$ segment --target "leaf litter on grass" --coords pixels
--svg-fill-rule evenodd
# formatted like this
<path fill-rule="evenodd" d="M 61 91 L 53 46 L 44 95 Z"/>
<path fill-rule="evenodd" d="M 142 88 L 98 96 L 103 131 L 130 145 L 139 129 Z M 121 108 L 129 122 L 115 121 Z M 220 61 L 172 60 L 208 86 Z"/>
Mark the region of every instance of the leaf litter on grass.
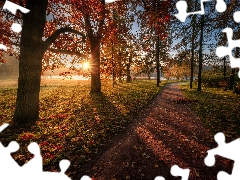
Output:
<path fill-rule="evenodd" d="M 135 81 L 131 83 L 122 83 L 112 88 L 111 83 L 103 83 L 103 93 L 98 95 L 94 94 L 89 94 L 90 86 L 89 81 L 81 81 L 81 83 L 62 84 L 52 85 L 42 85 L 40 93 L 40 119 L 31 128 L 19 133 L 7 130 L 2 133 L 5 141 L 15 140 L 26 147 L 32 141 L 37 142 L 40 146 L 44 164 L 46 168 L 56 166 L 61 159 L 65 158 L 71 161 L 72 166 L 82 165 L 90 160 L 99 150 L 112 136 L 116 135 L 125 128 L 125 127 L 152 98 L 156 95 L 166 82 L 162 83 L 160 88 L 156 87 L 155 81 Z M 11 122 L 15 107 L 16 89 L 3 91 L 0 87 L 1 110 L 0 117 L 0 124 L 7 122 Z M 21 155 L 27 154 L 27 148 L 20 148 L 20 151 L 13 155 L 17 161 L 24 163 L 29 157 Z"/>
<path fill-rule="evenodd" d="M 223 132 L 226 136 L 228 141 L 234 140 L 240 136 L 240 115 L 239 111 L 240 107 L 240 96 L 232 93 L 229 89 L 228 91 L 224 91 L 220 88 L 209 88 L 205 87 L 201 92 L 198 92 L 194 86 L 193 89 L 189 89 L 189 84 L 185 84 L 187 85 L 182 85 L 182 89 L 186 97 L 190 99 L 195 99 L 199 101 L 191 104 L 192 109 L 195 111 L 207 128 L 211 130 L 212 134 L 215 134 L 219 132 Z"/>

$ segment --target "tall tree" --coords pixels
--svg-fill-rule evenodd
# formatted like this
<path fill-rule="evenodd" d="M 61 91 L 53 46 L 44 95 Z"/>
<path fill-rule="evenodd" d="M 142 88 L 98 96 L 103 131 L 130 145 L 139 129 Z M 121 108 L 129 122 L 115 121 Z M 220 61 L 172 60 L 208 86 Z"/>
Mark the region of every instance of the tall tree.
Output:
<path fill-rule="evenodd" d="M 55 49 L 51 49 L 50 47 L 60 35 L 68 32 L 76 34 L 80 36 L 81 41 L 85 40 L 84 34 L 80 32 L 69 27 L 51 28 L 50 30 L 46 25 L 46 10 L 54 12 L 54 9 L 48 9 L 49 1 L 47 0 L 40 1 L 34 0 L 26 0 L 26 8 L 30 10 L 30 13 L 24 14 L 22 15 L 23 23 L 21 37 L 19 40 L 17 37 L 13 40 L 7 36 L 10 34 L 8 29 L 4 29 L 4 33 L 1 39 L 11 39 L 12 41 L 3 41 L 10 43 L 7 45 L 16 45 L 20 47 L 19 66 L 19 74 L 16 107 L 14 115 L 14 122 L 23 124 L 36 121 L 39 117 L 39 102 L 40 80 L 42 69 L 42 60 L 44 59 L 44 55 L 47 50 L 51 50 L 55 51 Z M 59 49 L 59 52 L 64 53 L 68 53 L 72 54 L 81 55 L 81 53 L 71 51 L 64 49 L 63 50 Z M 18 57 L 17 53 L 12 53 Z M 42 40 L 44 36 L 45 41 Z"/>
<path fill-rule="evenodd" d="M 149 24 L 145 24 L 150 28 L 150 27 L 154 27 L 155 35 L 156 35 L 155 39 L 156 45 L 155 44 L 156 50 L 156 60 L 157 78 L 157 86 L 159 86 L 160 82 L 160 60 L 159 56 L 161 51 L 160 50 L 161 41 L 167 37 L 169 32 L 168 32 L 167 28 L 168 28 L 167 24 L 171 21 L 170 20 L 171 2 L 169 1 L 148 0 L 147 0 L 143 0 L 142 3 L 143 3 L 144 13 L 144 19 L 147 18 L 150 20 L 146 21 Z"/>
<path fill-rule="evenodd" d="M 196 90 L 201 91 L 201 84 L 202 86 L 201 79 L 202 68 L 203 60 L 203 44 L 204 38 L 203 40 L 204 36 L 204 15 L 201 16 L 200 29 L 200 38 L 199 53 L 199 60 L 198 64 L 199 68 L 198 73 L 198 89 Z"/>

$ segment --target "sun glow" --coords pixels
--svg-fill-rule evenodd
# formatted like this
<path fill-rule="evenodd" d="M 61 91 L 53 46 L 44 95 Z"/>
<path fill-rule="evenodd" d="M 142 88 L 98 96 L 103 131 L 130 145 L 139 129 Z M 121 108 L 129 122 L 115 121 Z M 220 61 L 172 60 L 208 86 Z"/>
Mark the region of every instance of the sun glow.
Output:
<path fill-rule="evenodd" d="M 88 68 L 89 70 L 90 64 L 89 66 L 89 62 L 84 62 L 83 65 L 83 69 L 87 70 Z"/>

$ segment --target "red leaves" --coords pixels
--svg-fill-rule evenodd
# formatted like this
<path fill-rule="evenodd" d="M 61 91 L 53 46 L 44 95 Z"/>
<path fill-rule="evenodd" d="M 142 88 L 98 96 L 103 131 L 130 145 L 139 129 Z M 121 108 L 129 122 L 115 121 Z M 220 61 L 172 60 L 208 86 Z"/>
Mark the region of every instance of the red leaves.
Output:
<path fill-rule="evenodd" d="M 49 116 L 49 119 L 54 119 L 55 118 L 62 119 L 66 118 L 66 115 L 62 114 L 58 114 L 54 116 L 52 115 Z"/>
<path fill-rule="evenodd" d="M 26 132 L 26 133 L 20 135 L 20 139 L 23 140 L 28 140 L 33 138 L 34 136 L 34 134 Z"/>
<path fill-rule="evenodd" d="M 1 63 L 6 63 L 6 60 L 5 59 L 1 59 L 0 62 Z"/>
<path fill-rule="evenodd" d="M 54 159 L 55 156 L 49 153 L 46 153 L 46 157 L 52 159 Z"/>
<path fill-rule="evenodd" d="M 170 15 L 168 15 L 165 17 L 165 21 L 169 22 L 170 20 Z"/>
<path fill-rule="evenodd" d="M 47 141 L 43 141 L 45 142 L 40 143 L 40 147 L 41 145 L 45 146 L 49 144 Z"/>

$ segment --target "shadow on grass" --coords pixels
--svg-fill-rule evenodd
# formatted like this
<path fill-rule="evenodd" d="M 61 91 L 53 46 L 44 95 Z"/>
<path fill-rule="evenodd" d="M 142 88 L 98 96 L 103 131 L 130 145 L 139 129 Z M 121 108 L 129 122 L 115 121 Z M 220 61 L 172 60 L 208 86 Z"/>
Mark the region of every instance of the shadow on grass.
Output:
<path fill-rule="evenodd" d="M 44 168 L 45 171 L 59 171 L 58 163 L 62 159 L 68 159 L 71 161 L 71 165 L 68 171 L 70 177 L 79 172 L 85 172 L 81 169 L 87 170 L 90 165 L 85 165 L 95 161 L 108 147 L 112 137 L 120 133 L 131 121 L 134 116 L 136 116 L 136 109 L 125 112 L 122 109 L 130 110 L 129 109 L 126 103 L 115 102 L 108 95 L 104 94 L 91 94 L 86 96 L 84 95 L 78 103 L 74 102 L 77 105 L 66 107 L 71 109 L 69 118 L 58 118 L 60 119 L 48 118 L 52 114 L 47 113 L 45 120 L 40 120 L 35 123 L 20 127 L 17 125 L 12 125 L 10 126 L 0 134 L 1 142 L 6 146 L 12 141 L 18 139 L 20 134 L 25 131 L 31 133 L 38 133 L 38 137 L 22 142 L 18 142 L 20 145 L 20 153 L 16 156 L 20 157 L 17 162 L 22 165 L 30 159 L 32 154 L 28 153 L 27 147 L 31 141 L 41 144 L 45 141 L 49 144 L 43 146 L 40 145 L 43 158 L 46 157 L 46 154 L 51 153 L 49 157 L 52 158 L 50 162 L 45 163 Z M 46 98 L 47 102 L 54 103 L 51 101 L 56 99 Z M 47 134 L 42 134 L 42 130 L 47 130 Z M 63 126 L 69 128 L 65 131 Z M 41 128 L 40 128 L 38 123 L 42 123 Z M 59 145 L 63 148 L 56 149 Z M 151 94 L 155 94 L 152 90 Z M 60 134 L 64 134 L 64 136 L 60 136 Z M 119 98 L 120 96 L 114 95 Z M 58 106 L 52 106 L 55 108 Z M 55 144 L 56 141 L 59 144 Z M 66 104 L 64 107 L 69 105 Z M 56 127 L 60 129 L 55 129 Z M 57 113 L 53 115 L 57 115 Z"/>
<path fill-rule="evenodd" d="M 222 132 L 228 137 L 227 141 L 232 141 L 240 136 L 240 121 L 238 121 L 240 118 L 239 110 L 240 108 L 239 100 L 240 102 L 240 96 L 234 94 L 230 91 L 224 91 L 220 89 L 212 88 L 204 88 L 202 92 L 199 92 L 195 89 L 191 90 L 187 89 L 188 90 L 184 89 L 185 95 L 191 99 L 198 100 L 198 103 L 192 103 L 191 105 L 192 109 L 196 112 L 206 127 L 210 129 L 212 133 Z"/>
<path fill-rule="evenodd" d="M 171 103 L 169 98 L 164 98 L 164 96 L 169 96 L 164 91 L 159 99 L 160 104 L 155 101 L 135 122 L 128 131 L 126 131 L 125 135 L 119 136 L 115 139 L 113 144 L 109 150 L 105 153 L 92 169 L 90 169 L 81 174 L 82 175 L 86 174 L 99 180 L 106 179 L 153 179 L 157 176 L 162 176 L 166 179 L 171 179 L 173 180 L 180 179 L 180 177 L 173 177 L 170 173 L 171 167 L 175 164 L 183 168 L 190 168 L 190 180 L 202 179 L 200 180 L 216 179 L 218 171 L 223 170 L 230 174 L 233 166 L 233 161 L 228 160 L 218 157 L 216 159 L 216 165 L 212 167 L 207 167 L 204 163 L 204 159 L 207 154 L 207 150 L 214 148 L 218 145 L 209 139 L 213 139 L 208 132 L 202 125 L 197 118 L 195 114 L 190 112 L 189 108 L 182 104 Z M 80 176 L 73 179 L 79 179 Z"/>

